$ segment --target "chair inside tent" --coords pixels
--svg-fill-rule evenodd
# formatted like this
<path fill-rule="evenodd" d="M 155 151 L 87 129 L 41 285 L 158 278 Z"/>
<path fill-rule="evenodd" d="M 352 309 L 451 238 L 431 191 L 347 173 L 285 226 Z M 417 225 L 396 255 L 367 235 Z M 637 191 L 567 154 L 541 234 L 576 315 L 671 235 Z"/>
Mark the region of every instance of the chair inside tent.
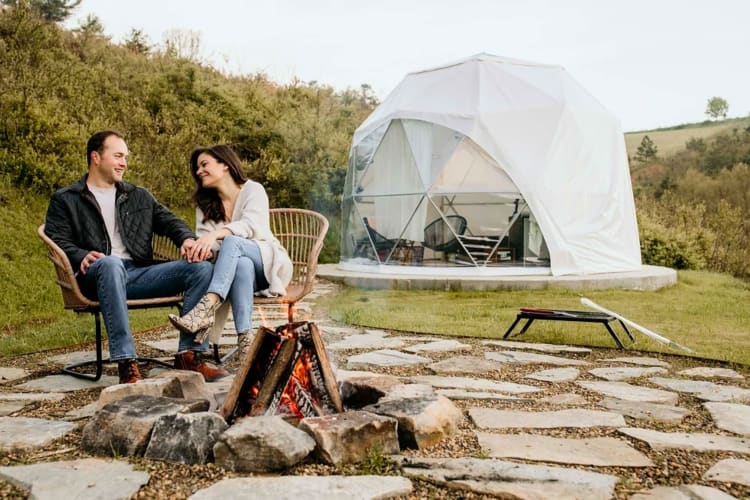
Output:
<path fill-rule="evenodd" d="M 549 267 L 549 252 L 536 220 L 519 190 L 500 165 L 467 136 L 438 124 L 412 119 L 394 119 L 375 130 L 355 147 L 352 153 L 343 201 L 343 233 L 341 255 L 342 263 L 429 267 Z"/>

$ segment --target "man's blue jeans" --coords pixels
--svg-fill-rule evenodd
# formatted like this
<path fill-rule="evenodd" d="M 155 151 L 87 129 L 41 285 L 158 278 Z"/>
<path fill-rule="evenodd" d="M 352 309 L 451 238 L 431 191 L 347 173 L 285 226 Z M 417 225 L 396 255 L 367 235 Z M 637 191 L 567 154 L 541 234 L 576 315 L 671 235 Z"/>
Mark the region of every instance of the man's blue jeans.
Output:
<path fill-rule="evenodd" d="M 212 266 L 209 262 L 191 263 L 181 260 L 140 267 L 131 260 L 124 260 L 118 257 L 107 256 L 94 261 L 86 275 L 79 274 L 78 279 L 85 293 L 93 297 L 94 291 L 99 302 L 107 332 L 111 361 L 118 361 L 137 357 L 129 323 L 126 303 L 126 299 L 142 299 L 176 295 L 185 292 L 181 315 L 192 309 L 205 293 L 212 276 Z M 189 349 L 200 351 L 208 351 L 208 338 L 201 347 L 194 344 L 192 336 L 180 333 L 180 345 L 187 345 Z"/>
<path fill-rule="evenodd" d="M 251 327 L 251 320 L 254 292 L 265 289 L 269 286 L 265 277 L 260 249 L 255 241 L 235 236 L 226 236 L 223 241 L 214 267 L 213 276 L 208 287 L 208 292 L 216 293 L 224 300 L 229 300 L 232 308 L 236 331 L 240 333 L 247 333 Z"/>

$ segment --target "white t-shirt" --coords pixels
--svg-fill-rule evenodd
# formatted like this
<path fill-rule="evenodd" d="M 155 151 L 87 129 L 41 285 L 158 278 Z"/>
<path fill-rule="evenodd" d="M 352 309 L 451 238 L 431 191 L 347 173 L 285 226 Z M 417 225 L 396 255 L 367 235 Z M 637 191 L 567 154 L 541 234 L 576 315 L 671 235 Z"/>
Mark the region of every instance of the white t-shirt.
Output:
<path fill-rule="evenodd" d="M 92 192 L 98 203 L 104 220 L 106 229 L 112 246 L 111 251 L 111 255 L 119 257 L 123 259 L 131 259 L 131 256 L 124 244 L 121 235 L 115 212 L 116 190 L 114 186 L 110 188 L 103 188 L 94 186 L 87 184 L 88 189 Z"/>

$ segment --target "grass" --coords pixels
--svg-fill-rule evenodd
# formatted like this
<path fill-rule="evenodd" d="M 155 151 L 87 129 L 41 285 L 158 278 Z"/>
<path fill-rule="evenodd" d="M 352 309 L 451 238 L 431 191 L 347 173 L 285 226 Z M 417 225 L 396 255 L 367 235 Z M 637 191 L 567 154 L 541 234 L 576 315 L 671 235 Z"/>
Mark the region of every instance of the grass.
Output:
<path fill-rule="evenodd" d="M 396 290 L 363 290 L 346 288 L 334 297 L 320 298 L 315 306 L 325 308 L 332 318 L 350 324 L 401 331 L 496 339 L 501 338 L 514 319 L 520 307 L 533 307 L 586 310 L 580 303 L 579 291 L 560 289 L 481 292 L 455 292 Z M 621 290 L 587 291 L 582 294 L 597 303 L 657 333 L 694 350 L 699 357 L 750 365 L 750 317 L 747 313 L 747 305 L 750 301 L 750 285 L 727 275 L 695 271 L 679 272 L 678 285 L 652 292 Z M 602 325 L 560 322 L 537 322 L 521 339 L 531 341 L 605 347 L 613 347 L 614 343 Z M 635 331 L 636 349 L 681 354 Z"/>
<path fill-rule="evenodd" d="M 683 128 L 675 128 L 625 133 L 625 138 L 628 157 L 633 157 L 644 136 L 648 135 L 658 148 L 658 156 L 663 157 L 676 153 L 684 148 L 687 141 L 692 138 L 701 139 L 706 139 L 722 132 L 729 131 L 734 128 L 744 128 L 750 125 L 750 119 L 730 119 L 724 121 L 690 125 Z"/>

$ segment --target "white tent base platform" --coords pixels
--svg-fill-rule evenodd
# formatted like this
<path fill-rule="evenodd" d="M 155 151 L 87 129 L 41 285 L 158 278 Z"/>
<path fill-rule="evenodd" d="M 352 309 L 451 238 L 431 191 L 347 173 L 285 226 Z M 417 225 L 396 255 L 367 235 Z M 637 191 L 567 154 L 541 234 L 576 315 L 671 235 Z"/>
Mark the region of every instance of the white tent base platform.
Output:
<path fill-rule="evenodd" d="M 478 291 L 561 288 L 579 290 L 596 290 L 618 288 L 650 291 L 677 284 L 677 274 L 675 270 L 664 267 L 644 265 L 638 271 L 552 277 L 549 268 L 498 268 L 491 276 L 487 274 L 488 269 L 464 268 L 427 268 L 395 266 L 372 266 L 337 264 L 323 264 L 318 267 L 317 277 L 357 288 L 382 289 L 448 290 L 474 290 Z"/>

